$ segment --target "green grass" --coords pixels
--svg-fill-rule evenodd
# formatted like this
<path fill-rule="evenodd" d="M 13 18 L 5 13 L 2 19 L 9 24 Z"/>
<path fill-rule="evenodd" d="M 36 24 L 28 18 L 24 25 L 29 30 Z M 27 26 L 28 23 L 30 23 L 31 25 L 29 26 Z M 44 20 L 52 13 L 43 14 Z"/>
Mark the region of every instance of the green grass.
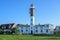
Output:
<path fill-rule="evenodd" d="M 52 35 L 54 36 L 38 36 L 26 35 L 0 35 L 0 40 L 60 40 L 60 36 L 56 35 L 58 36 Z"/>

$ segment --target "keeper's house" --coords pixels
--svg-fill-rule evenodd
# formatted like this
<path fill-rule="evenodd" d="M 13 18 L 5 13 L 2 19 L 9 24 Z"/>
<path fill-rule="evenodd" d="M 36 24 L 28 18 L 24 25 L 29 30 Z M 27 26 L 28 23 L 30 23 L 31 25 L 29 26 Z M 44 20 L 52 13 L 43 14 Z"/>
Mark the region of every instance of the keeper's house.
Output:
<path fill-rule="evenodd" d="M 52 24 L 48 24 L 40 25 L 41 24 L 37 25 L 36 25 L 31 28 L 30 25 L 17 24 L 17 29 L 19 30 L 20 34 L 53 34 L 54 32 L 54 26 Z"/>

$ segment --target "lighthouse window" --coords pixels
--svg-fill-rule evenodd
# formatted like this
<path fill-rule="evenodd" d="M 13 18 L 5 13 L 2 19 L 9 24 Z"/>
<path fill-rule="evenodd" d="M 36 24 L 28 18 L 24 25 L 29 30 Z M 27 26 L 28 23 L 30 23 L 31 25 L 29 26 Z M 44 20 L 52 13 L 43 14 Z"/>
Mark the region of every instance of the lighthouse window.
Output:
<path fill-rule="evenodd" d="M 32 22 L 31 25 L 33 25 Z"/>
<path fill-rule="evenodd" d="M 31 21 L 33 20 L 32 18 Z"/>

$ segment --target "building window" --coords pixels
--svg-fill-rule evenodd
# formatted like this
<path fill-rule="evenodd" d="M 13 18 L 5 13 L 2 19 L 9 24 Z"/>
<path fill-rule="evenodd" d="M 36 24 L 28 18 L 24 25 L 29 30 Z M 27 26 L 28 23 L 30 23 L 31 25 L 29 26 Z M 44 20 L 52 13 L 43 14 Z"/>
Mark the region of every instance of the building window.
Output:
<path fill-rule="evenodd" d="M 38 30 L 35 31 L 38 32 Z"/>
<path fill-rule="evenodd" d="M 3 30 L 3 27 L 2 28 Z"/>
<path fill-rule="evenodd" d="M 20 31 L 23 32 L 23 30 Z"/>
<path fill-rule="evenodd" d="M 38 29 L 38 27 L 35 28 Z"/>
<path fill-rule="evenodd" d="M 26 31 L 28 31 L 27 29 Z"/>
<path fill-rule="evenodd" d="M 31 28 L 32 30 L 32 27 Z"/>
<path fill-rule="evenodd" d="M 45 25 L 48 27 L 49 27 L 49 25 Z"/>
<path fill-rule="evenodd" d="M 39 27 L 42 28 L 43 28 L 43 26 Z"/>
<path fill-rule="evenodd" d="M 23 27 L 20 28 L 23 29 Z"/>
<path fill-rule="evenodd" d="M 48 30 L 45 31 L 48 32 Z"/>
<path fill-rule="evenodd" d="M 43 32 L 43 30 L 40 31 Z"/>

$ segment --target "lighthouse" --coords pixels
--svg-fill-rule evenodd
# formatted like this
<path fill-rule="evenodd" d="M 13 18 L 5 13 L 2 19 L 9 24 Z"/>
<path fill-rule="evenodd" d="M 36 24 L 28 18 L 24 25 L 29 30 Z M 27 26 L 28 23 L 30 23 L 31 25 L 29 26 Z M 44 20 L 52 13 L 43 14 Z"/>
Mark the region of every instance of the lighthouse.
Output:
<path fill-rule="evenodd" d="M 33 29 L 34 31 L 34 6 L 35 5 L 31 4 L 30 9 L 30 33 L 33 34 L 34 33 Z"/>

